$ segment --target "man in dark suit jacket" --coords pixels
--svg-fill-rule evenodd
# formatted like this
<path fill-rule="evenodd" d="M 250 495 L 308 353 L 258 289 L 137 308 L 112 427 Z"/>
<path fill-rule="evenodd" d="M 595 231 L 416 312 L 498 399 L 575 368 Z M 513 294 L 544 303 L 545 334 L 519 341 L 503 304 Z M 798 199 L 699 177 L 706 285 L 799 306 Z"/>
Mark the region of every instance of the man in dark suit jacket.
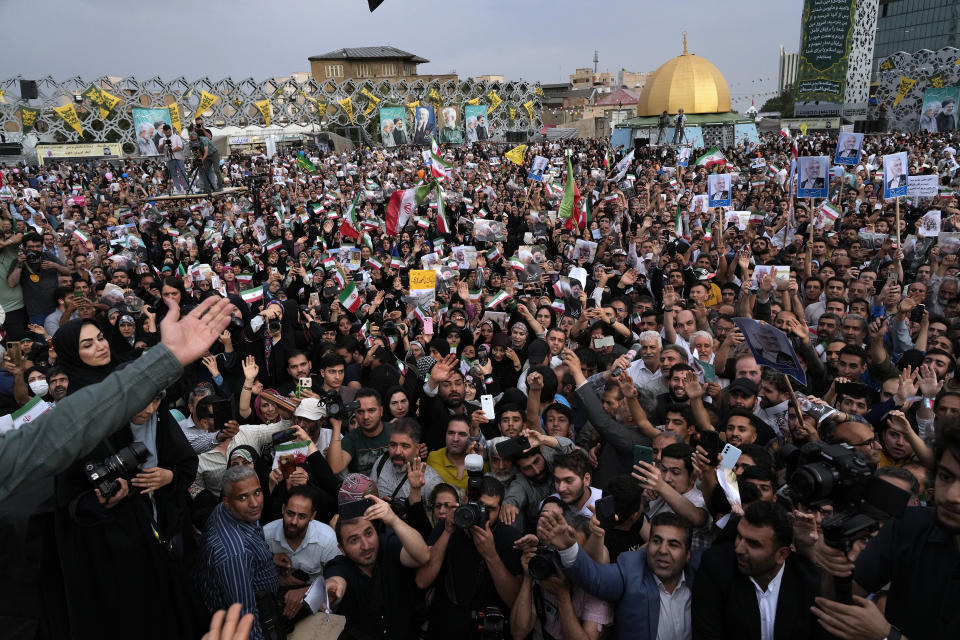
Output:
<path fill-rule="evenodd" d="M 479 141 L 485 141 L 488 137 L 486 121 L 485 116 L 480 115 L 482 116 L 478 116 L 476 132 L 477 132 L 477 137 Z"/>
<path fill-rule="evenodd" d="M 729 191 L 723 189 L 718 191 L 714 192 L 712 200 L 717 201 L 724 201 L 729 199 Z"/>
<path fill-rule="evenodd" d="M 824 189 L 824 177 L 812 177 L 812 178 L 805 179 L 800 188 L 803 189 Z"/>
<path fill-rule="evenodd" d="M 693 637 L 699 640 L 722 639 L 753 640 L 802 640 L 825 636 L 810 610 L 818 591 L 819 573 L 808 560 L 791 552 L 793 529 L 785 510 L 776 503 L 756 502 L 748 506 L 738 525 L 736 542 L 714 547 L 704 553 L 693 589 L 692 607 Z"/>
<path fill-rule="evenodd" d="M 887 182 L 887 190 L 893 190 L 901 188 L 906 186 L 906 176 L 902 174 L 896 176 Z"/>
<path fill-rule="evenodd" d="M 420 145 L 428 144 L 430 140 L 431 131 L 429 127 L 429 110 L 425 108 L 416 108 L 416 122 L 413 134 L 413 145 Z"/>
<path fill-rule="evenodd" d="M 403 128 L 403 122 L 401 118 L 395 118 L 394 121 L 393 135 L 395 146 L 407 145 L 408 143 L 406 134 Z"/>

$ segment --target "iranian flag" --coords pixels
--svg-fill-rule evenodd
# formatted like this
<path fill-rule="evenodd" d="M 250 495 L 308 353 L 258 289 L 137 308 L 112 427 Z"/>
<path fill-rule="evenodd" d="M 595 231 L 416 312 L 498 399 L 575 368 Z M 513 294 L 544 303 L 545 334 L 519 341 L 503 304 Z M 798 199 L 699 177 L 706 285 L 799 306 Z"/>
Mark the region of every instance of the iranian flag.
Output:
<path fill-rule="evenodd" d="M 567 219 L 573 216 L 579 204 L 580 198 L 580 193 L 573 174 L 571 157 L 567 155 L 567 175 L 563 198 L 559 206 L 559 217 L 563 219 Z"/>
<path fill-rule="evenodd" d="M 354 282 L 350 282 L 344 289 L 342 293 L 338 296 L 338 300 L 342 306 L 351 312 L 355 312 L 361 306 L 363 299 Z"/>
<path fill-rule="evenodd" d="M 828 201 L 825 201 L 818 207 L 817 211 L 830 220 L 834 221 L 840 217 L 841 213 L 840 209 Z"/>
<path fill-rule="evenodd" d="M 263 299 L 263 286 L 259 286 L 254 288 L 243 291 L 241 291 L 241 298 L 249 305 L 259 301 Z"/>
<path fill-rule="evenodd" d="M 511 257 L 508 262 L 509 266 L 514 270 L 523 271 L 525 270 L 525 266 L 523 262 L 519 258 L 515 257 Z"/>
<path fill-rule="evenodd" d="M 439 232 L 443 234 L 447 234 L 451 232 L 449 223 L 446 217 L 444 201 L 444 193 L 438 182 L 437 185 L 438 196 L 437 203 L 437 227 Z"/>
<path fill-rule="evenodd" d="M 490 301 L 488 304 L 488 308 L 496 308 L 510 300 L 512 296 L 503 290 L 500 290 Z"/>
<path fill-rule="evenodd" d="M 264 246 L 265 251 L 268 252 L 274 251 L 280 248 L 283 242 L 279 239 L 270 242 Z"/>
<path fill-rule="evenodd" d="M 90 237 L 85 234 L 78 228 L 73 230 L 73 236 L 80 240 L 83 244 L 90 242 Z"/>
<path fill-rule="evenodd" d="M 412 188 L 393 192 L 388 203 L 386 213 L 386 235 L 396 236 L 407 223 L 410 217 L 430 191 L 433 186 L 420 184 Z"/>
<path fill-rule="evenodd" d="M 713 147 L 697 159 L 696 166 L 705 166 L 708 170 L 714 166 L 726 166 L 726 159 L 722 152 L 717 147 Z"/>
<path fill-rule="evenodd" d="M 546 190 L 549 198 L 552 199 L 556 198 L 560 198 L 564 195 L 564 191 L 562 187 L 561 187 L 551 180 L 546 186 Z"/>
<path fill-rule="evenodd" d="M 496 247 L 492 248 L 486 255 L 487 260 L 493 262 L 502 259 L 503 255 L 500 250 Z"/>
<path fill-rule="evenodd" d="M 236 277 L 237 283 L 242 286 L 246 286 L 251 284 L 254 276 L 247 274 L 237 274 Z"/>
<path fill-rule="evenodd" d="M 360 239 L 359 227 L 356 216 L 356 210 L 360 195 L 358 191 L 354 199 L 339 228 L 341 235 L 355 239 Z"/>
<path fill-rule="evenodd" d="M 381 271 L 383 269 L 383 265 L 380 261 L 373 257 L 368 259 L 367 264 L 377 271 Z"/>
<path fill-rule="evenodd" d="M 406 263 L 401 259 L 397 257 L 392 257 L 390 263 L 390 267 L 393 269 L 402 269 L 406 267 Z"/>
<path fill-rule="evenodd" d="M 431 162 L 430 167 L 432 176 L 437 179 L 444 180 L 448 180 L 452 178 L 453 164 L 448 162 L 441 158 L 439 147 L 431 135 Z"/>
<path fill-rule="evenodd" d="M 577 206 L 572 217 L 566 220 L 563 227 L 575 232 L 586 228 L 590 221 L 591 216 L 588 202 L 585 198 L 580 198 Z"/>
<path fill-rule="evenodd" d="M 683 222 L 680 204 L 678 203 L 674 219 L 674 234 L 679 238 L 685 238 L 685 235 L 683 233 Z"/>
<path fill-rule="evenodd" d="M 565 312 L 565 304 L 563 300 L 559 299 L 554 299 L 551 305 L 551 309 L 556 312 L 561 314 Z"/>
<path fill-rule="evenodd" d="M 51 409 L 52 407 L 39 396 L 34 396 L 29 402 L 15 412 L 11 416 L 14 428 L 18 428 L 34 420 Z"/>

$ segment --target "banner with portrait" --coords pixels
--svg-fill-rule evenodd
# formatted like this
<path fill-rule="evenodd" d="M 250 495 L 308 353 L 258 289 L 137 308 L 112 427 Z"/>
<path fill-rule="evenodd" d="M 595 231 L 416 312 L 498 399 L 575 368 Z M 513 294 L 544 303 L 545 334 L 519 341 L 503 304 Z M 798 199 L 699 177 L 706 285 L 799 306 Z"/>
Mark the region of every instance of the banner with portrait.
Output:
<path fill-rule="evenodd" d="M 461 144 L 463 141 L 463 133 L 461 130 L 459 116 L 459 107 L 452 105 L 448 105 L 440 108 L 439 113 L 440 122 L 438 142 L 442 144 Z"/>
<path fill-rule="evenodd" d="M 834 163 L 838 165 L 848 165 L 853 166 L 858 165 L 864 136 L 864 133 L 840 132 L 838 136 L 837 148 L 834 159 Z"/>
<path fill-rule="evenodd" d="M 399 146 L 408 145 L 409 141 L 406 134 L 405 109 L 402 107 L 381 107 L 379 111 L 380 122 L 379 127 L 382 145 L 388 148 Z"/>
<path fill-rule="evenodd" d="M 797 198 L 828 198 L 829 183 L 827 174 L 829 167 L 829 156 L 801 156 L 798 160 L 798 185 Z"/>
<path fill-rule="evenodd" d="M 412 145 L 429 146 L 431 143 L 431 136 L 435 137 L 437 128 L 435 112 L 432 106 L 419 105 L 409 110 L 409 118 L 407 130 Z"/>
<path fill-rule="evenodd" d="M 487 119 L 488 109 L 487 105 L 465 105 L 464 110 L 465 134 L 464 141 L 468 143 L 473 142 L 481 142 L 487 140 L 489 136 L 488 130 Z"/>
<path fill-rule="evenodd" d="M 728 207 L 732 206 L 732 199 L 731 195 L 732 187 L 732 176 L 729 174 L 712 174 L 708 176 L 708 207 Z"/>
<path fill-rule="evenodd" d="M 908 186 L 908 161 L 906 151 L 883 156 L 884 199 L 892 199 L 906 195 Z"/>
<path fill-rule="evenodd" d="M 927 88 L 924 93 L 918 125 L 919 131 L 934 133 L 943 132 L 957 131 L 957 101 L 960 96 L 960 87 L 954 87 Z"/>
<path fill-rule="evenodd" d="M 156 156 L 160 154 L 156 145 L 162 133 L 163 123 L 172 125 L 169 108 L 145 108 L 133 107 L 132 112 L 133 123 L 138 148 L 137 155 L 142 156 Z"/>

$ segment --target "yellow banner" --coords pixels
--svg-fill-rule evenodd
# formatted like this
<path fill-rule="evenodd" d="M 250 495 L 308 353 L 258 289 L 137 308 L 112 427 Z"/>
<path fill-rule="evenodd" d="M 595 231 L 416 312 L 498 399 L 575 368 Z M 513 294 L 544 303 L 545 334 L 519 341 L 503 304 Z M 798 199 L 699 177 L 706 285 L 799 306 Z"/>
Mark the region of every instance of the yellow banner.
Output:
<path fill-rule="evenodd" d="M 508 107 L 509 119 L 511 121 L 515 119 L 517 110 L 515 106 L 510 106 Z"/>
<path fill-rule="evenodd" d="M 35 147 L 39 164 L 43 165 L 46 160 L 50 160 L 66 158 L 123 158 L 122 143 L 100 142 L 102 143 L 46 144 L 39 144 Z"/>
<path fill-rule="evenodd" d="M 887 58 L 880 64 L 879 69 L 884 71 L 893 69 L 894 65 L 891 58 Z"/>
<path fill-rule="evenodd" d="M 801 135 L 805 136 L 807 132 L 808 126 L 806 121 L 805 121 L 801 123 L 800 127 Z"/>
<path fill-rule="evenodd" d="M 479 105 L 479 98 L 474 98 L 472 99 L 467 101 L 466 104 L 469 105 Z"/>
<path fill-rule="evenodd" d="M 20 109 L 22 124 L 22 131 L 24 134 L 33 129 L 40 110 L 31 107 L 21 106 Z"/>
<path fill-rule="evenodd" d="M 0 90 L 0 103 L 4 104 L 8 103 L 5 97 L 5 90 Z"/>
<path fill-rule="evenodd" d="M 415 108 L 420 106 L 420 102 L 419 100 L 407 104 L 406 106 L 411 109 Z"/>
<path fill-rule="evenodd" d="M 350 123 L 354 124 L 352 99 L 349 97 L 338 101 L 338 103 L 343 110 L 347 113 Z"/>
<path fill-rule="evenodd" d="M 55 112 L 66 121 L 68 125 L 75 130 L 78 134 L 83 135 L 82 127 L 77 113 L 72 102 L 65 105 L 54 109 Z"/>
<path fill-rule="evenodd" d="M 534 120 L 533 109 L 534 102 L 531 100 L 522 105 L 528 113 L 529 120 L 532 126 Z"/>
<path fill-rule="evenodd" d="M 170 116 L 171 125 L 177 132 L 179 135 L 181 132 L 181 119 L 178 104 L 175 102 L 167 106 Z"/>
<path fill-rule="evenodd" d="M 893 103 L 893 107 L 896 107 L 899 103 L 909 92 L 916 83 L 915 79 L 905 77 L 901 77 L 895 99 Z"/>
<path fill-rule="evenodd" d="M 490 106 L 487 113 L 490 113 L 496 109 L 503 101 L 497 94 L 495 91 L 491 90 L 487 95 L 487 96 L 490 101 Z"/>
<path fill-rule="evenodd" d="M 434 290 L 436 285 L 436 272 L 432 270 L 410 270 L 410 290 Z"/>
<path fill-rule="evenodd" d="M 219 97 L 202 90 L 200 102 L 195 114 L 195 117 L 199 117 L 213 105 L 219 98 Z"/>
<path fill-rule="evenodd" d="M 440 95 L 435 88 L 431 88 L 428 93 L 428 100 L 435 103 L 440 103 L 441 99 Z"/>
<path fill-rule="evenodd" d="M 931 85 L 935 88 L 943 88 L 945 85 L 945 74 L 941 73 L 934 76 L 930 78 Z"/>
<path fill-rule="evenodd" d="M 103 90 L 100 91 L 101 101 L 99 104 L 101 119 L 103 119 L 110 115 L 121 99 L 115 96 L 114 96 Z"/>
<path fill-rule="evenodd" d="M 535 94 L 538 96 L 543 97 L 544 95 L 542 88 L 540 85 L 536 85 L 535 90 Z"/>
<path fill-rule="evenodd" d="M 255 105 L 260 112 L 263 117 L 266 127 L 270 127 L 271 117 L 271 107 L 269 98 L 264 100 L 255 102 Z"/>
<path fill-rule="evenodd" d="M 369 100 L 375 104 L 378 104 L 381 100 L 368 90 L 366 88 L 362 88 L 360 92 L 363 96 L 367 97 Z"/>
<path fill-rule="evenodd" d="M 515 164 L 519 165 L 523 164 L 525 152 L 527 148 L 527 145 L 522 144 L 515 147 L 504 154 L 506 158 Z"/>

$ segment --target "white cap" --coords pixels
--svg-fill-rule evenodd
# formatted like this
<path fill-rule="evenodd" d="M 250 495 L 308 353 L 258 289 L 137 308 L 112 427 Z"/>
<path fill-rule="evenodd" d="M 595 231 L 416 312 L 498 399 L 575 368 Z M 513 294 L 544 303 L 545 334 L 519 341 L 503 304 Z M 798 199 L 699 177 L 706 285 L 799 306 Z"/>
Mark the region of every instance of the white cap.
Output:
<path fill-rule="evenodd" d="M 327 416 L 326 409 L 320 403 L 319 399 L 313 398 L 303 398 L 294 413 L 294 417 L 302 417 L 311 420 L 319 420 Z"/>

